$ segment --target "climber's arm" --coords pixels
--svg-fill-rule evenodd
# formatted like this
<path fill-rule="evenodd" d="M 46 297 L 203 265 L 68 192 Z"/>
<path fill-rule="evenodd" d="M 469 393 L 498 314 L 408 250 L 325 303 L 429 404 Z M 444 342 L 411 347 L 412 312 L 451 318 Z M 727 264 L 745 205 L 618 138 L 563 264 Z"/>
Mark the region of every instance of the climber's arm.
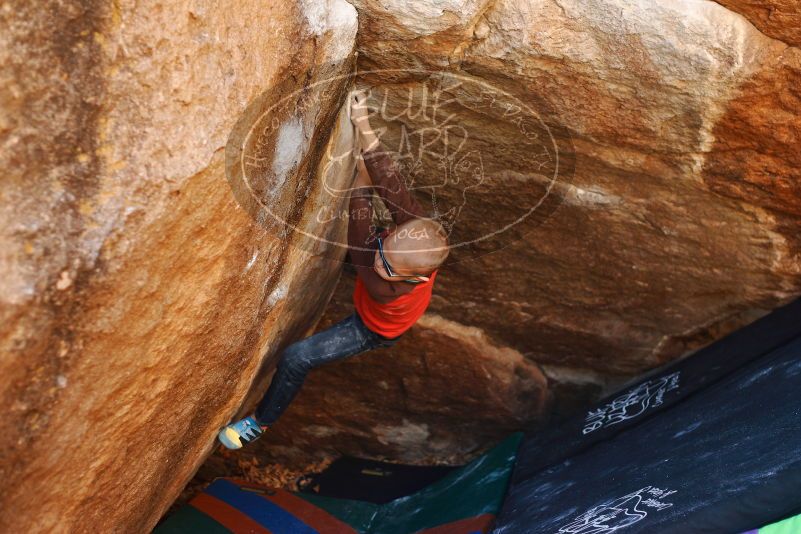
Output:
<path fill-rule="evenodd" d="M 366 94 L 362 93 L 354 95 L 351 110 L 353 122 L 356 126 L 360 145 L 365 164 L 375 190 L 380 196 L 389 210 L 395 224 L 399 225 L 411 219 L 425 216 L 424 211 L 406 187 L 403 177 L 391 157 L 381 149 L 380 143 L 373 129 L 370 125 L 366 103 Z"/>
<path fill-rule="evenodd" d="M 372 200 L 372 189 L 370 179 L 362 165 L 357 165 L 357 174 L 351 192 L 349 208 L 348 239 L 349 253 L 352 263 L 356 266 L 371 266 L 373 261 L 374 251 L 370 245 L 371 241 L 371 226 L 373 213 Z"/>
<path fill-rule="evenodd" d="M 357 167 L 357 176 L 352 189 L 349 208 L 348 242 L 350 259 L 371 297 L 378 302 L 385 303 L 389 302 L 401 295 L 410 292 L 413 286 L 406 284 L 390 283 L 379 276 L 373 269 L 376 246 L 371 230 L 373 210 L 372 205 L 372 189 L 370 185 L 370 178 L 363 164 L 359 163 Z"/>
<path fill-rule="evenodd" d="M 406 187 L 402 176 L 393 160 L 380 147 L 364 153 L 365 164 L 373 181 L 375 191 L 379 194 L 390 213 L 395 224 L 399 225 L 411 219 L 418 218 L 426 216 L 422 208 Z"/>

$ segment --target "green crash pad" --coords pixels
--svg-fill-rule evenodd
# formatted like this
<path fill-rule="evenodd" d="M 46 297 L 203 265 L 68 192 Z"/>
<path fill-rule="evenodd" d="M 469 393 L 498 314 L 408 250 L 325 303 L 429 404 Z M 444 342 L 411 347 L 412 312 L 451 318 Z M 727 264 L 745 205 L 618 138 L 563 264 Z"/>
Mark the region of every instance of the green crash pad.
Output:
<path fill-rule="evenodd" d="M 765 534 L 797 534 L 801 533 L 801 515 L 797 515 L 787 519 L 762 527 L 755 531 L 751 531 L 752 533 Z"/>

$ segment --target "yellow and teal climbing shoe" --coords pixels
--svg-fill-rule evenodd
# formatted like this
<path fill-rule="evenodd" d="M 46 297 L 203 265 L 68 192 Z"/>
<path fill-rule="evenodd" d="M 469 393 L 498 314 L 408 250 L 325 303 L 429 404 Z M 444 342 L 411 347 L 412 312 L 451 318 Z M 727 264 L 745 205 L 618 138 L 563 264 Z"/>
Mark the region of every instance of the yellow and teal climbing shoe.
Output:
<path fill-rule="evenodd" d="M 258 422 L 252 415 L 234 423 L 228 425 L 221 430 L 218 435 L 219 440 L 227 449 L 239 449 L 245 444 L 252 442 L 262 435 L 268 426 L 261 426 Z"/>

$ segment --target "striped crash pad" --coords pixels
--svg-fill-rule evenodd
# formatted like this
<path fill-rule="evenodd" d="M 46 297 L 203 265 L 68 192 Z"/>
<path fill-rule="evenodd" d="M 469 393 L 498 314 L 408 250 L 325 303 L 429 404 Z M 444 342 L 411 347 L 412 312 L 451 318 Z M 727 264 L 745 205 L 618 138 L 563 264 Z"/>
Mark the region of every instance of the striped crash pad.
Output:
<path fill-rule="evenodd" d="M 278 534 L 350 534 L 354 533 L 387 534 L 462 534 L 489 533 L 506 492 L 516 453 L 522 434 L 515 433 L 483 455 L 424 489 L 381 505 L 360 501 L 334 498 L 261 487 L 237 479 L 221 478 L 214 481 L 199 495 L 156 527 L 155 534 L 223 534 L 227 533 Z"/>

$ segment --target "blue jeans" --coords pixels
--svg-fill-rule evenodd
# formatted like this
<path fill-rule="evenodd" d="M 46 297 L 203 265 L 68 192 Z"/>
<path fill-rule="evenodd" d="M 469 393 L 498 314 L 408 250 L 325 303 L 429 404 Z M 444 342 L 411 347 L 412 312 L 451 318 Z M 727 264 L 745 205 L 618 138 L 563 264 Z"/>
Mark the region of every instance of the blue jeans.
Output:
<path fill-rule="evenodd" d="M 256 409 L 255 416 L 258 422 L 264 425 L 272 425 L 286 409 L 299 391 L 309 371 L 314 367 L 376 348 L 390 346 L 396 342 L 398 337 L 390 339 L 373 332 L 366 327 L 356 312 L 340 322 L 323 331 L 317 333 L 286 348 L 278 362 L 277 369 L 268 390 Z"/>

